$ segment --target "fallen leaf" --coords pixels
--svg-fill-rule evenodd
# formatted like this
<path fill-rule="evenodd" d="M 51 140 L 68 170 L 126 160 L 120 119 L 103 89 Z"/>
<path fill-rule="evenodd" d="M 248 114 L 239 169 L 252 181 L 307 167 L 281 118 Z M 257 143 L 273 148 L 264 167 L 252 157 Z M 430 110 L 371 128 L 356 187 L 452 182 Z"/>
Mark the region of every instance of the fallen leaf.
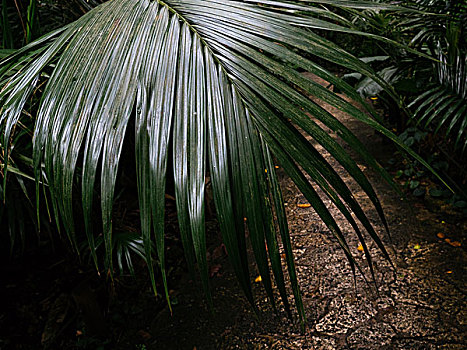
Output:
<path fill-rule="evenodd" d="M 437 237 L 441 239 L 444 239 L 445 237 L 445 235 L 444 234 L 440 232 L 440 233 L 437 234 Z"/>
<path fill-rule="evenodd" d="M 277 169 L 279 169 L 279 166 L 277 165 L 274 167 Z"/>
<path fill-rule="evenodd" d="M 448 242 L 451 246 L 456 247 L 460 247 L 461 245 L 461 243 L 457 241 L 450 241 L 452 242 Z"/>
<path fill-rule="evenodd" d="M 448 274 L 452 274 L 452 271 L 450 270 L 445 272 Z"/>
<path fill-rule="evenodd" d="M 76 332 L 76 336 L 80 336 L 84 334 L 83 333 L 81 330 L 77 330 Z"/>
<path fill-rule="evenodd" d="M 447 238 L 445 240 L 446 243 L 451 244 L 451 239 Z"/>
<path fill-rule="evenodd" d="M 297 204 L 297 207 L 302 208 L 307 208 L 311 207 L 311 204 L 307 203 L 301 203 Z"/>
<path fill-rule="evenodd" d="M 422 247 L 418 244 L 416 244 L 415 246 L 414 244 L 414 249 L 418 250 Z"/>
<path fill-rule="evenodd" d="M 286 259 L 286 255 L 284 252 L 282 255 L 281 253 L 281 258 L 285 260 Z"/>
<path fill-rule="evenodd" d="M 357 250 L 363 252 L 364 250 L 363 246 L 361 245 L 360 244 L 357 248 Z"/>
<path fill-rule="evenodd" d="M 255 280 L 256 283 L 258 283 L 262 281 L 262 280 L 261 276 L 258 276 Z"/>
<path fill-rule="evenodd" d="M 166 193 L 165 196 L 165 198 L 170 200 L 175 201 L 176 199 L 175 197 L 171 195 Z"/>

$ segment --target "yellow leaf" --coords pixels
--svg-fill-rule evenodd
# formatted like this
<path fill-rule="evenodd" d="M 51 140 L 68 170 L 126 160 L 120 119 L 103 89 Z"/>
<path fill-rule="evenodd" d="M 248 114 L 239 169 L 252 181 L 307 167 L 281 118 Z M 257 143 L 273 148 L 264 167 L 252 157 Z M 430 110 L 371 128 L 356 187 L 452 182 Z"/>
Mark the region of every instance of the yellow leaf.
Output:
<path fill-rule="evenodd" d="M 311 204 L 307 203 L 301 203 L 297 204 L 297 207 L 302 208 L 307 208 L 311 207 Z"/>
<path fill-rule="evenodd" d="M 261 276 L 258 276 L 255 280 L 256 283 L 258 283 L 262 281 L 262 280 Z"/>
<path fill-rule="evenodd" d="M 357 250 L 363 252 L 364 250 L 363 246 L 361 245 L 360 244 L 357 248 Z"/>
<path fill-rule="evenodd" d="M 376 100 L 379 98 L 377 97 L 370 97 L 371 100 Z"/>
<path fill-rule="evenodd" d="M 414 244 L 414 249 L 418 250 L 422 247 L 418 244 L 416 244 L 415 246 Z"/>
<path fill-rule="evenodd" d="M 265 169 L 265 173 L 267 173 L 267 169 Z"/>
<path fill-rule="evenodd" d="M 445 273 L 452 274 L 452 271 L 450 270 L 449 271 L 445 271 L 447 272 Z"/>
<path fill-rule="evenodd" d="M 277 165 L 274 166 L 276 167 L 274 168 L 279 169 L 279 166 Z"/>

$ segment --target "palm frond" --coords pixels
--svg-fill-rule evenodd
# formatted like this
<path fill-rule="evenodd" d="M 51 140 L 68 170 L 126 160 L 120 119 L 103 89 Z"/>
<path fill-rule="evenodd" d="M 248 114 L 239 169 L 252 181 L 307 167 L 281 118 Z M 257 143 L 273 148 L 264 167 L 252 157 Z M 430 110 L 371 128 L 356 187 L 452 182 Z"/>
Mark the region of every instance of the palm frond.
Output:
<path fill-rule="evenodd" d="M 417 34 L 415 38 L 419 40 L 424 39 L 431 48 L 433 54 L 438 60 L 434 67 L 434 75 L 431 87 L 412 102 L 411 106 L 416 107 L 413 117 L 417 124 L 423 123 L 426 129 L 435 123 L 434 133 L 438 133 L 440 129 L 444 129 L 446 138 L 451 138 L 454 148 L 464 151 L 467 145 L 467 106 L 466 102 L 467 96 L 467 50 L 465 38 L 467 31 L 467 5 L 457 1 L 447 4 L 441 1 L 431 0 L 433 1 L 419 0 L 418 5 L 427 9 L 429 5 L 437 12 L 445 13 L 446 17 L 444 21 L 428 21 L 429 26 L 422 27 L 423 35 Z"/>
<path fill-rule="evenodd" d="M 260 1 L 262 5 L 237 0 L 177 0 L 157 1 L 113 0 L 100 5 L 73 23 L 36 41 L 0 61 L 0 121 L 3 145 L 9 145 L 12 131 L 37 80 L 50 72 L 37 116 L 34 134 L 34 163 L 37 182 L 42 178 L 39 169 L 44 165 L 56 218 L 61 221 L 72 244 L 76 246 L 74 198 L 74 180 L 81 178 L 81 199 L 88 242 L 97 265 L 93 202 L 99 189 L 106 268 L 113 271 L 112 206 L 123 142 L 130 119 L 135 121 L 135 152 L 139 203 L 141 214 L 141 236 L 154 288 L 151 252 L 154 241 L 168 301 L 164 253 L 164 201 L 169 150 L 173 151 L 173 169 L 180 228 L 187 261 L 192 268 L 197 263 L 204 289 L 209 297 L 204 220 L 205 176 L 210 173 L 219 223 L 231 262 L 248 299 L 254 303 L 249 279 L 244 220 L 245 216 L 254 255 L 267 293 L 273 303 L 272 282 L 269 265 L 287 310 L 288 302 L 281 262 L 278 237 L 282 242 L 297 309 L 302 320 L 304 316 L 281 193 L 272 160 L 276 157 L 339 241 L 354 269 L 356 265 L 343 233 L 311 183 L 315 183 L 349 221 L 361 241 L 371 268 L 371 257 L 359 226 L 360 222 L 385 256 L 389 258 L 380 238 L 361 207 L 339 175 L 299 130 L 315 139 L 342 165 L 368 195 L 383 223 L 387 226 L 381 205 L 370 183 L 343 146 L 330 136 L 326 128 L 332 129 L 387 181 L 392 179 L 350 131 L 323 108 L 307 97 L 313 95 L 371 126 L 403 146 L 399 140 L 371 117 L 337 95 L 297 72 L 289 63 L 318 75 L 366 106 L 355 90 L 309 58 L 319 58 L 364 74 L 381 83 L 385 84 L 366 64 L 308 29 L 305 23 L 307 16 L 287 13 L 293 3 Z M 300 11 L 314 13 L 324 8 L 312 7 L 311 3 L 358 7 L 376 3 L 322 0 L 301 2 Z M 309 111 L 324 127 L 304 112 Z"/>
<path fill-rule="evenodd" d="M 34 178 L 32 172 L 32 159 L 30 158 L 32 153 L 32 124 L 30 119 L 24 118 L 15 128 L 14 135 L 9 146 L 11 152 L 7 152 L 0 142 L 0 222 L 2 226 L 2 232 L 8 232 L 9 242 L 3 242 L 2 247 L 10 247 L 10 257 L 16 252 L 23 253 L 28 242 L 38 228 L 38 218 L 40 213 L 35 211 L 34 207 Z M 36 229 L 30 230 L 31 226 Z M 7 237 L 0 237 L 1 240 Z M 37 241 L 36 238 L 31 241 Z"/>
<path fill-rule="evenodd" d="M 467 105 L 466 101 L 467 97 L 467 57 L 461 54 L 456 55 L 455 64 L 449 64 L 445 55 L 440 53 L 440 60 L 437 66 L 438 80 L 434 86 L 416 99 L 410 106 L 418 106 L 413 116 L 418 124 L 422 123 L 426 129 L 433 123 L 436 124 L 434 131 L 436 134 L 440 129 L 444 129 L 446 138 L 451 136 L 455 147 L 465 150 L 467 143 Z"/>
<path fill-rule="evenodd" d="M 112 245 L 119 272 L 123 274 L 126 267 L 131 275 L 135 275 L 135 269 L 133 261 L 135 256 L 137 256 L 144 261 L 148 263 L 148 257 L 141 234 L 137 232 L 127 231 L 119 231 L 113 232 L 112 241 Z M 90 255 L 90 252 L 88 243 L 83 241 L 79 248 L 82 256 L 88 257 L 90 264 L 93 259 Z M 100 235 L 95 242 L 96 249 L 101 249 L 104 244 L 103 239 Z M 154 246 L 151 253 L 154 253 Z"/>

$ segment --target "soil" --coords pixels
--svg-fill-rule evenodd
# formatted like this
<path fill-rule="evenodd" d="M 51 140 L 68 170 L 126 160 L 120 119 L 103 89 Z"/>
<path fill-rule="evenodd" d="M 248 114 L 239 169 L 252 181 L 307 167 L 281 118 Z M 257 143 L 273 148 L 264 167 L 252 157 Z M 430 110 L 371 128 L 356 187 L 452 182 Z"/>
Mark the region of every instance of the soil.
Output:
<path fill-rule="evenodd" d="M 105 311 L 112 336 L 107 342 L 87 334 L 71 291 L 58 282 L 58 274 L 50 275 L 50 265 L 46 262 L 36 268 L 41 274 L 32 272 L 20 281 L 21 271 L 31 271 L 31 265 L 7 275 L 7 284 L 1 285 L 4 307 L 0 312 L 0 349 L 36 349 L 45 344 L 47 348 L 172 349 L 462 349 L 467 348 L 466 249 L 466 220 L 442 202 L 432 198 L 402 200 L 396 192 L 377 175 L 363 164 L 358 164 L 371 181 L 382 203 L 390 228 L 389 238 L 375 211 L 362 192 L 349 176 L 319 145 L 315 145 L 342 176 L 364 209 L 390 251 L 394 269 L 374 244 L 369 246 L 374 262 L 376 283 L 372 283 L 368 268 L 363 268 L 370 284 L 360 274 L 354 275 L 337 241 L 326 228 L 312 208 L 303 208 L 296 205 L 307 202 L 282 170 L 278 169 L 285 200 L 293 246 L 307 320 L 303 331 L 296 319 L 289 320 L 280 302 L 277 313 L 273 312 L 260 283 L 253 283 L 259 315 L 255 314 L 244 297 L 235 279 L 220 241 L 214 219 L 208 222 L 211 277 L 214 311 L 207 307 L 198 282 L 192 280 L 181 260 L 180 245 L 175 234 L 168 239 L 169 261 L 175 267 L 169 272 L 171 297 L 174 302 L 172 315 L 160 296 L 155 297 L 146 278 L 120 277 L 115 283 L 116 298 L 112 298 Z M 323 106 L 348 126 L 383 164 L 391 154 L 390 146 L 377 133 L 330 106 Z M 337 210 L 327 203 L 346 236 L 356 260 L 365 267 L 365 258 L 355 234 Z M 252 264 L 252 280 L 258 277 Z"/>

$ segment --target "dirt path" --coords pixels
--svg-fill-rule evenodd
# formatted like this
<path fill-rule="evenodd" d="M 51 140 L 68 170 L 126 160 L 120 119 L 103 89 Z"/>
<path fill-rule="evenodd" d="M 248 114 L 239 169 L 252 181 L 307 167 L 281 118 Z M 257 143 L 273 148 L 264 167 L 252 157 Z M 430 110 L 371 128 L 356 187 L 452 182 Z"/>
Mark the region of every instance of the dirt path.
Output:
<path fill-rule="evenodd" d="M 375 261 L 378 294 L 367 285 L 361 276 L 357 276 L 356 286 L 348 263 L 337 242 L 330 234 L 312 209 L 299 208 L 296 204 L 306 202 L 290 180 L 283 176 L 282 182 L 303 299 L 308 320 L 305 333 L 300 332 L 299 326 L 288 321 L 283 313 L 273 314 L 259 285 L 255 288 L 258 304 L 263 311 L 259 321 L 248 307 L 228 269 L 221 269 L 219 275 L 212 278 L 216 309 L 215 315 L 210 315 L 200 300 L 189 296 L 197 288 L 188 282 L 178 296 L 179 304 L 175 306 L 173 319 L 165 312 L 157 315 L 150 330 L 153 335 L 152 348 L 157 349 L 288 349 L 467 349 L 467 315 L 465 275 L 467 256 L 464 245 L 455 248 L 437 237 L 438 232 L 456 241 L 465 240 L 466 222 L 459 222 L 445 214 L 430 212 L 423 203 L 403 202 L 379 177 L 362 166 L 375 188 L 386 212 L 392 235 L 392 245 L 385 239 L 385 243 L 392 247 L 392 257 L 397 269 L 393 271 L 373 244 L 370 249 Z M 381 138 L 371 130 L 329 106 L 329 111 L 345 123 L 377 157 L 389 153 Z M 379 233 L 384 237 L 385 233 L 370 205 L 364 201 L 362 191 L 350 181 L 346 172 L 329 159 L 370 214 Z M 359 244 L 349 225 L 342 224 L 343 232 L 347 234 L 349 244 L 360 263 L 364 261 L 363 253 L 357 250 Z M 340 223 L 345 222 L 335 209 L 332 212 Z M 228 264 L 223 258 L 220 267 Z"/>

